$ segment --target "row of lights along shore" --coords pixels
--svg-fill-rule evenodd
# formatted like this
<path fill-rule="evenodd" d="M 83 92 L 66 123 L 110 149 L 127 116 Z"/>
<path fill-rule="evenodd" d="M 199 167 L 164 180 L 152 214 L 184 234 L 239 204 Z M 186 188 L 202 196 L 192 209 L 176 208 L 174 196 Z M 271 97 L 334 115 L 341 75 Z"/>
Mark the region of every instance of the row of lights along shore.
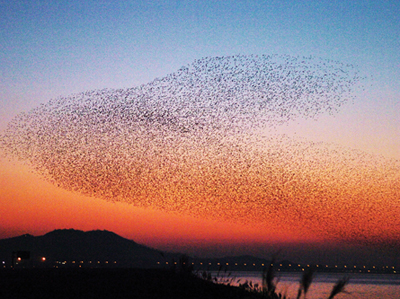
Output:
<path fill-rule="evenodd" d="M 395 266 L 384 266 L 380 267 L 374 266 L 361 266 L 335 265 L 330 267 L 329 265 L 322 265 L 316 264 L 318 265 L 302 264 L 304 265 L 298 264 L 289 264 L 285 265 L 281 264 L 261 264 L 261 267 L 270 266 L 277 267 L 278 272 L 282 268 L 289 268 L 296 269 L 294 268 L 300 269 L 303 271 L 307 268 L 313 267 L 317 268 L 326 269 L 333 269 L 352 270 L 369 271 L 367 272 L 382 270 L 390 271 L 391 269 L 395 273 L 397 273 Z M 197 263 L 192 262 L 191 265 L 210 266 L 216 265 L 219 266 L 233 266 L 233 265 L 238 267 L 245 266 L 253 267 L 260 266 L 260 264 L 242 263 L 210 263 L 205 263 L 201 262 Z M 166 265 L 173 264 L 177 265 L 177 262 L 169 263 L 170 262 L 165 262 Z M 157 262 L 158 266 L 165 263 Z"/>
<path fill-rule="evenodd" d="M 330 266 L 326 264 L 325 265 L 295 264 L 270 264 L 270 266 L 276 267 L 279 272 L 280 268 L 289 269 L 299 269 L 303 271 L 307 268 L 314 267 L 314 268 L 327 269 L 348 270 L 364 272 L 373 272 L 382 270 L 391 272 L 395 274 L 398 273 L 397 269 L 393 266 L 384 266 L 380 267 L 374 266 L 360 266 L 336 265 Z M 197 265 L 202 266 L 220 266 L 218 267 L 229 266 L 242 267 L 242 266 L 251 268 L 252 267 L 260 266 L 262 267 L 269 266 L 268 264 L 244 263 L 222 263 L 200 262 L 196 263 L 192 262 L 193 267 Z M 117 261 L 85 261 L 82 260 L 78 261 L 55 261 L 55 267 L 58 267 L 58 265 L 75 264 L 90 264 L 94 265 L 99 264 L 117 264 Z M 166 264 L 165 265 L 173 264 L 177 265 L 177 262 L 157 262 L 157 266 L 158 265 Z M 46 257 L 43 257 L 39 260 L 42 262 L 47 262 Z M 6 266 L 6 262 L 2 261 L 3 268 L 7 267 Z M 19 256 L 16 263 L 21 262 L 21 258 Z"/>
<path fill-rule="evenodd" d="M 58 267 L 58 265 L 77 264 L 94 264 L 92 265 L 101 264 L 117 264 L 117 261 L 86 261 L 86 262 L 82 260 L 78 261 L 69 261 L 63 260 L 65 261 L 55 261 L 55 263 L 54 267 Z M 23 264 L 23 261 L 24 259 L 20 257 L 17 257 L 15 260 L 15 265 Z M 49 261 L 45 258 L 47 257 L 41 257 L 39 261 L 44 264 L 46 264 L 44 263 Z M 4 269 L 5 267 L 6 269 L 7 265 L 6 261 L 2 261 L 1 264 Z"/>

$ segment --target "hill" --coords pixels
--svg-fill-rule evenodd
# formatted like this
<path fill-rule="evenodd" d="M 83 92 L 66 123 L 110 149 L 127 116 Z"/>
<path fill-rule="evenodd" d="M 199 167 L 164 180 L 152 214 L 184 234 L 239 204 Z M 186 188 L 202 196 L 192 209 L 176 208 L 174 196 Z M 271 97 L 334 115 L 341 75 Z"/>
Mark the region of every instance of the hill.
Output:
<path fill-rule="evenodd" d="M 11 265 L 12 259 L 12 253 L 15 252 L 14 261 L 17 266 L 46 266 L 55 265 L 61 267 L 125 267 L 148 268 L 154 267 L 166 260 L 178 259 L 179 254 L 165 253 L 145 246 L 124 238 L 112 232 L 99 230 L 84 232 L 79 230 L 69 229 L 62 229 L 50 232 L 42 236 L 34 236 L 27 234 L 17 237 L 0 240 L 0 258 L 4 265 Z M 29 252 L 29 259 L 23 259 L 18 262 L 18 256 L 22 252 Z"/>

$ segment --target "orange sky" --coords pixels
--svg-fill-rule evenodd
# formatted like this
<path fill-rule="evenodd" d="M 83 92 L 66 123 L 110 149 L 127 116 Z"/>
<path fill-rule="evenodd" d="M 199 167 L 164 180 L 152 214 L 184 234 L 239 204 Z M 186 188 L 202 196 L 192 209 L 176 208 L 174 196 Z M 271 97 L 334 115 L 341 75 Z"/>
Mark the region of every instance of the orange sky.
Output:
<path fill-rule="evenodd" d="M 274 169 L 269 169 L 267 184 L 260 187 L 255 186 L 260 182 L 254 171 L 247 172 L 243 183 L 241 164 L 229 178 L 221 174 L 209 181 L 196 182 L 198 187 L 193 194 L 181 194 L 185 201 L 192 200 L 191 209 L 180 208 L 174 213 L 162 204 L 155 203 L 148 208 L 139 208 L 124 202 L 111 202 L 93 197 L 89 197 L 57 187 L 32 172 L 30 168 L 18 162 L 1 161 L 0 184 L 2 195 L 0 214 L 2 221 L 0 237 L 9 237 L 26 233 L 40 235 L 57 228 L 71 228 L 84 230 L 105 229 L 150 246 L 173 249 L 221 244 L 227 245 L 260 243 L 279 244 L 302 242 L 344 242 L 393 246 L 398 243 L 399 207 L 395 200 L 399 193 L 397 168 L 390 163 L 376 161 L 365 158 L 358 168 L 353 169 L 351 152 L 346 154 L 342 161 L 333 156 L 332 160 L 322 156 L 308 160 L 306 152 L 301 158 L 295 155 L 293 160 L 284 158 L 289 152 L 281 151 L 281 159 L 275 159 Z M 179 177 L 173 182 L 166 180 L 164 188 L 174 188 L 172 201 L 183 189 Z M 211 210 L 202 205 L 198 206 L 208 195 L 214 203 L 209 203 Z M 155 199 L 162 200 L 166 193 L 152 193 L 150 185 L 150 193 Z M 219 202 L 213 191 L 232 199 Z M 205 185 L 219 181 L 216 192 Z M 235 201 L 238 195 L 243 202 Z M 255 160 L 255 170 L 259 169 Z M 312 165 L 316 161 L 321 164 Z M 374 161 L 376 165 L 368 165 Z"/>
<path fill-rule="evenodd" d="M 215 221 L 153 210 L 137 208 L 129 204 L 118 202 L 114 203 L 96 198 L 84 196 L 58 188 L 32 173 L 31 169 L 16 162 L 9 162 L 2 160 L 2 167 L 0 173 L 1 204 L 0 215 L 2 222 L 0 233 L 0 238 L 10 237 L 26 233 L 40 235 L 59 228 L 71 228 L 85 230 L 103 229 L 108 230 L 141 243 L 158 246 L 170 246 L 180 242 L 188 244 L 199 243 L 227 242 L 227 243 L 259 241 L 265 239 L 281 241 L 290 240 L 284 237 L 254 230 L 240 224 Z M 291 241 L 293 236 L 289 236 Z"/>

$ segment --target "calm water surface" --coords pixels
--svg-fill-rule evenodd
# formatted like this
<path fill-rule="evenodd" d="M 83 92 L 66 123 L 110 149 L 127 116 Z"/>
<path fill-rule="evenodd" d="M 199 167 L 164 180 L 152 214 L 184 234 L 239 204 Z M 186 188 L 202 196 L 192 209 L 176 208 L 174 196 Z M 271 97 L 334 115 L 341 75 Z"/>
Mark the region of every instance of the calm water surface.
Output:
<path fill-rule="evenodd" d="M 337 295 L 334 299 L 400 299 L 400 275 L 380 274 L 357 274 L 349 273 L 345 274 L 333 273 L 316 273 L 307 295 L 307 299 L 313 299 L 328 298 L 333 286 L 337 281 L 345 276 L 350 278 L 349 283 L 345 289 L 348 293 L 342 293 Z M 277 273 L 277 291 L 291 298 L 296 298 L 300 280 L 302 273 Z M 257 283 L 261 285 L 261 272 L 245 272 L 237 271 L 231 272 L 231 276 L 235 277 L 235 283 L 239 278 L 241 283 L 251 280 L 253 284 Z M 229 273 L 220 272 L 220 277 L 227 277 Z M 212 272 L 213 278 L 218 273 Z"/>

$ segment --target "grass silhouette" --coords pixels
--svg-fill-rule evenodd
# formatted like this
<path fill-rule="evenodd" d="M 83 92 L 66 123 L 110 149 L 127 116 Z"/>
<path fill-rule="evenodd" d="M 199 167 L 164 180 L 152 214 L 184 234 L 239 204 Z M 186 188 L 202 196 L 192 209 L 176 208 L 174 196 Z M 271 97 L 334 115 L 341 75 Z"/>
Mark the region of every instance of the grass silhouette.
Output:
<path fill-rule="evenodd" d="M 275 256 L 271 261 L 270 265 L 263 270 L 261 275 L 262 281 L 262 286 L 249 280 L 239 284 L 240 280 L 235 281 L 238 283 L 238 287 L 243 291 L 242 296 L 244 297 L 236 297 L 240 298 L 281 299 L 290 299 L 290 298 L 277 291 L 277 284 L 275 281 L 276 275 L 274 270 Z M 296 299 L 306 298 L 307 293 L 311 286 L 316 270 L 313 268 L 308 268 L 303 274 L 300 280 L 300 284 Z M 214 278 L 210 272 L 204 271 L 198 277 L 216 284 L 224 284 L 229 287 L 235 279 L 232 277 L 230 272 L 227 276 L 220 275 L 222 267 L 222 265 Z M 349 278 L 345 277 L 338 280 L 334 285 L 328 299 L 332 299 L 340 293 L 349 293 L 344 289 L 349 282 Z M 251 294 L 254 297 L 247 297 Z"/>

